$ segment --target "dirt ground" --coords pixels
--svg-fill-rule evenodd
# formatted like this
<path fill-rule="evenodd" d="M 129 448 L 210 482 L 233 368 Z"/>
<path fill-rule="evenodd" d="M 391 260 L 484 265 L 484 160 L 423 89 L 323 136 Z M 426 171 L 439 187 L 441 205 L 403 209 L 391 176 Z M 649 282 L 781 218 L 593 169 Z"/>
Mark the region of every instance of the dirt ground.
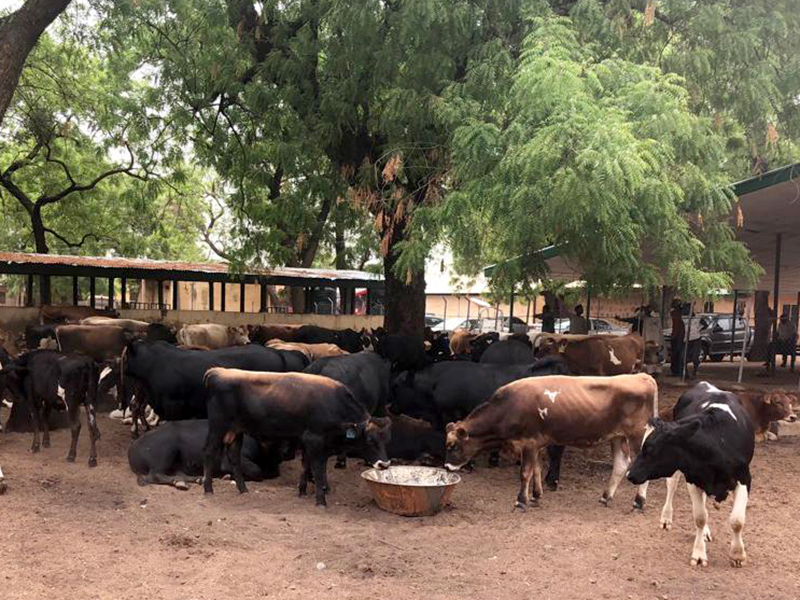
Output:
<path fill-rule="evenodd" d="M 682 486 L 675 499 L 675 526 L 669 533 L 658 529 L 658 518 L 665 491 L 664 481 L 652 484 L 644 513 L 632 513 L 633 486 L 623 483 L 610 509 L 597 502 L 610 469 L 607 451 L 566 451 L 559 492 L 546 492 L 540 507 L 512 514 L 519 476 L 513 464 L 489 470 L 484 458 L 454 491 L 452 506 L 433 518 L 403 518 L 380 511 L 359 476 L 362 467 L 352 460 L 347 471 L 330 470 L 332 490 L 327 510 L 315 507 L 312 499 L 296 497 L 298 462 L 285 464 L 280 479 L 250 485 L 250 494 L 239 495 L 231 483 L 218 481 L 214 497 L 204 497 L 199 486 L 184 492 L 161 486 L 139 487 L 127 464 L 128 431 L 120 424 L 101 417 L 100 465 L 94 470 L 86 466 L 88 443 L 84 427 L 77 464 L 65 463 L 70 432 L 63 430 L 53 433 L 53 447 L 31 456 L 29 434 L 6 434 L 0 437 L 0 460 L 10 488 L 0 499 L 0 598 L 180 600 L 235 598 L 388 598 L 687 599 L 800 599 L 800 525 L 796 519 L 800 490 L 800 436 L 758 446 L 752 468 L 754 482 L 744 535 L 749 564 L 737 571 L 728 564 L 730 498 L 717 510 L 709 503 L 710 523 L 715 539 L 709 546 L 710 565 L 704 570 L 688 566 L 694 532 L 688 495 Z M 677 394 L 662 390 L 664 400 Z"/>

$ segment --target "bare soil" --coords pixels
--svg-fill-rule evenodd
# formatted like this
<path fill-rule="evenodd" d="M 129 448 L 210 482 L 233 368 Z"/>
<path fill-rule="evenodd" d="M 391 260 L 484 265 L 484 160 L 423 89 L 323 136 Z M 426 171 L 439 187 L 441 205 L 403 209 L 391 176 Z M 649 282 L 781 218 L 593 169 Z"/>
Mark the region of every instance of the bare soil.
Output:
<path fill-rule="evenodd" d="M 0 598 L 160 600 L 282 598 L 384 598 L 691 599 L 800 599 L 800 526 L 797 521 L 800 492 L 800 437 L 788 437 L 757 448 L 752 468 L 754 481 L 744 534 L 749 563 L 742 569 L 732 569 L 728 562 L 730 498 L 717 510 L 709 503 L 710 523 L 715 539 L 709 546 L 710 565 L 704 570 L 688 566 L 694 532 L 688 495 L 682 487 L 676 497 L 675 527 L 669 533 L 659 529 L 658 521 L 665 490 L 663 481 L 652 484 L 644 513 L 630 511 L 635 488 L 623 482 L 610 509 L 597 502 L 610 470 L 608 450 L 566 451 L 559 492 L 546 492 L 540 507 L 512 514 L 518 482 L 517 468 L 509 463 L 490 470 L 483 459 L 455 490 L 451 507 L 431 518 L 403 518 L 378 510 L 359 474 L 363 467 L 351 459 L 347 471 L 329 470 L 332 490 L 327 510 L 315 507 L 312 498 L 297 498 L 298 461 L 284 465 L 280 479 L 249 484 L 250 493 L 240 496 L 229 482 L 217 481 L 215 496 L 205 497 L 198 485 L 185 492 L 162 486 L 139 487 L 128 468 L 126 452 L 129 441 L 127 428 L 102 416 L 98 468 L 87 468 L 88 441 L 84 427 L 77 464 L 65 463 L 70 433 L 64 429 L 53 433 L 53 446 L 36 455 L 29 454 L 30 434 L 4 434 L 0 440 L 0 460 L 10 488 L 0 499 Z M 677 395 L 667 389 L 661 399 Z"/>

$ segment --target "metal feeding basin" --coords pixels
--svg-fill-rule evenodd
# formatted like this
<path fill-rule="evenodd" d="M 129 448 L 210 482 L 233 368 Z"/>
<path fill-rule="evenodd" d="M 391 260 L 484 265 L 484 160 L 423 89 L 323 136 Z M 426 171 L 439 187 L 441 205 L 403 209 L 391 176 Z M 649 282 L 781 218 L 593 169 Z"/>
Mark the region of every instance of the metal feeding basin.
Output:
<path fill-rule="evenodd" d="M 375 501 L 380 508 L 386 511 L 405 516 L 427 516 L 435 514 L 448 504 L 454 488 L 460 481 L 460 476 L 440 468 L 419 466 L 393 466 L 383 470 L 370 469 L 362 473 L 362 477 L 367 483 Z"/>

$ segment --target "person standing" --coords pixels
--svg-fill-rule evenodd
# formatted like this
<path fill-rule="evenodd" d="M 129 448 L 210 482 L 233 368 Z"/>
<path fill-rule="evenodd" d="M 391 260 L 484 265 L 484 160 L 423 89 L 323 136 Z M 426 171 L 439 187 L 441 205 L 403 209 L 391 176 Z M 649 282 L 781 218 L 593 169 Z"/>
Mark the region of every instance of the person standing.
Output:
<path fill-rule="evenodd" d="M 795 366 L 796 354 L 793 349 L 796 347 L 798 334 L 796 325 L 787 313 L 783 313 L 779 321 L 777 328 L 777 339 L 775 347 L 775 354 L 782 354 L 782 368 L 786 368 L 787 364 L 787 355 L 792 357 L 791 368 L 794 372 Z"/>
<path fill-rule="evenodd" d="M 542 313 L 535 316 L 541 318 L 542 324 L 542 333 L 555 333 L 555 313 L 549 305 L 550 304 L 545 303 L 542 310 Z"/>
<path fill-rule="evenodd" d="M 672 322 L 671 336 L 670 340 L 671 344 L 670 367 L 672 374 L 678 376 L 682 375 L 682 366 L 684 355 L 685 336 L 686 332 L 683 318 L 682 303 L 678 298 L 672 302 L 670 314 Z"/>
<path fill-rule="evenodd" d="M 585 335 L 589 333 L 589 322 L 583 315 L 584 307 L 580 304 L 574 308 L 574 314 L 570 316 L 570 326 L 569 333 L 572 334 Z"/>

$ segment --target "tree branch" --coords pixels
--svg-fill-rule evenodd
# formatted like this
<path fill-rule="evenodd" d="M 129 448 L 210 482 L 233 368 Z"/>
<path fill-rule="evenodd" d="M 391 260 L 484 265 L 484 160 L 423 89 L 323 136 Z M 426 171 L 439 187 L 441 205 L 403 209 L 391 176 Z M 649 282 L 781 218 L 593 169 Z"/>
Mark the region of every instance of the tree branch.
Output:
<path fill-rule="evenodd" d="M 44 230 L 45 232 L 49 233 L 61 241 L 66 245 L 71 248 L 80 248 L 89 238 L 93 238 L 98 241 L 100 241 L 101 237 L 93 233 L 88 233 L 84 235 L 80 242 L 76 243 L 71 242 L 53 230 L 45 227 Z"/>
<path fill-rule="evenodd" d="M 33 212 L 35 206 L 33 201 L 12 181 L 3 174 L 0 178 L 0 185 L 8 191 L 13 196 L 18 200 L 29 214 Z"/>
<path fill-rule="evenodd" d="M 118 167 L 105 172 L 99 175 L 89 183 L 84 185 L 80 185 L 75 182 L 65 165 L 59 161 L 54 160 L 50 162 L 59 162 L 64 167 L 71 182 L 71 185 L 60 192 L 50 196 L 42 196 L 37 200 L 35 204 L 40 207 L 60 201 L 70 194 L 77 192 L 81 192 L 90 190 L 97 186 L 100 182 L 109 177 L 118 174 L 125 174 L 142 180 L 142 176 L 133 172 L 134 156 L 127 142 L 125 145 L 130 155 L 130 164 L 126 167 Z"/>
<path fill-rule="evenodd" d="M 36 145 L 32 149 L 23 159 L 12 162 L 2 175 L 3 178 L 7 178 L 16 171 L 26 166 L 31 163 L 33 159 L 37 156 L 43 145 L 41 141 L 37 141 Z"/>

